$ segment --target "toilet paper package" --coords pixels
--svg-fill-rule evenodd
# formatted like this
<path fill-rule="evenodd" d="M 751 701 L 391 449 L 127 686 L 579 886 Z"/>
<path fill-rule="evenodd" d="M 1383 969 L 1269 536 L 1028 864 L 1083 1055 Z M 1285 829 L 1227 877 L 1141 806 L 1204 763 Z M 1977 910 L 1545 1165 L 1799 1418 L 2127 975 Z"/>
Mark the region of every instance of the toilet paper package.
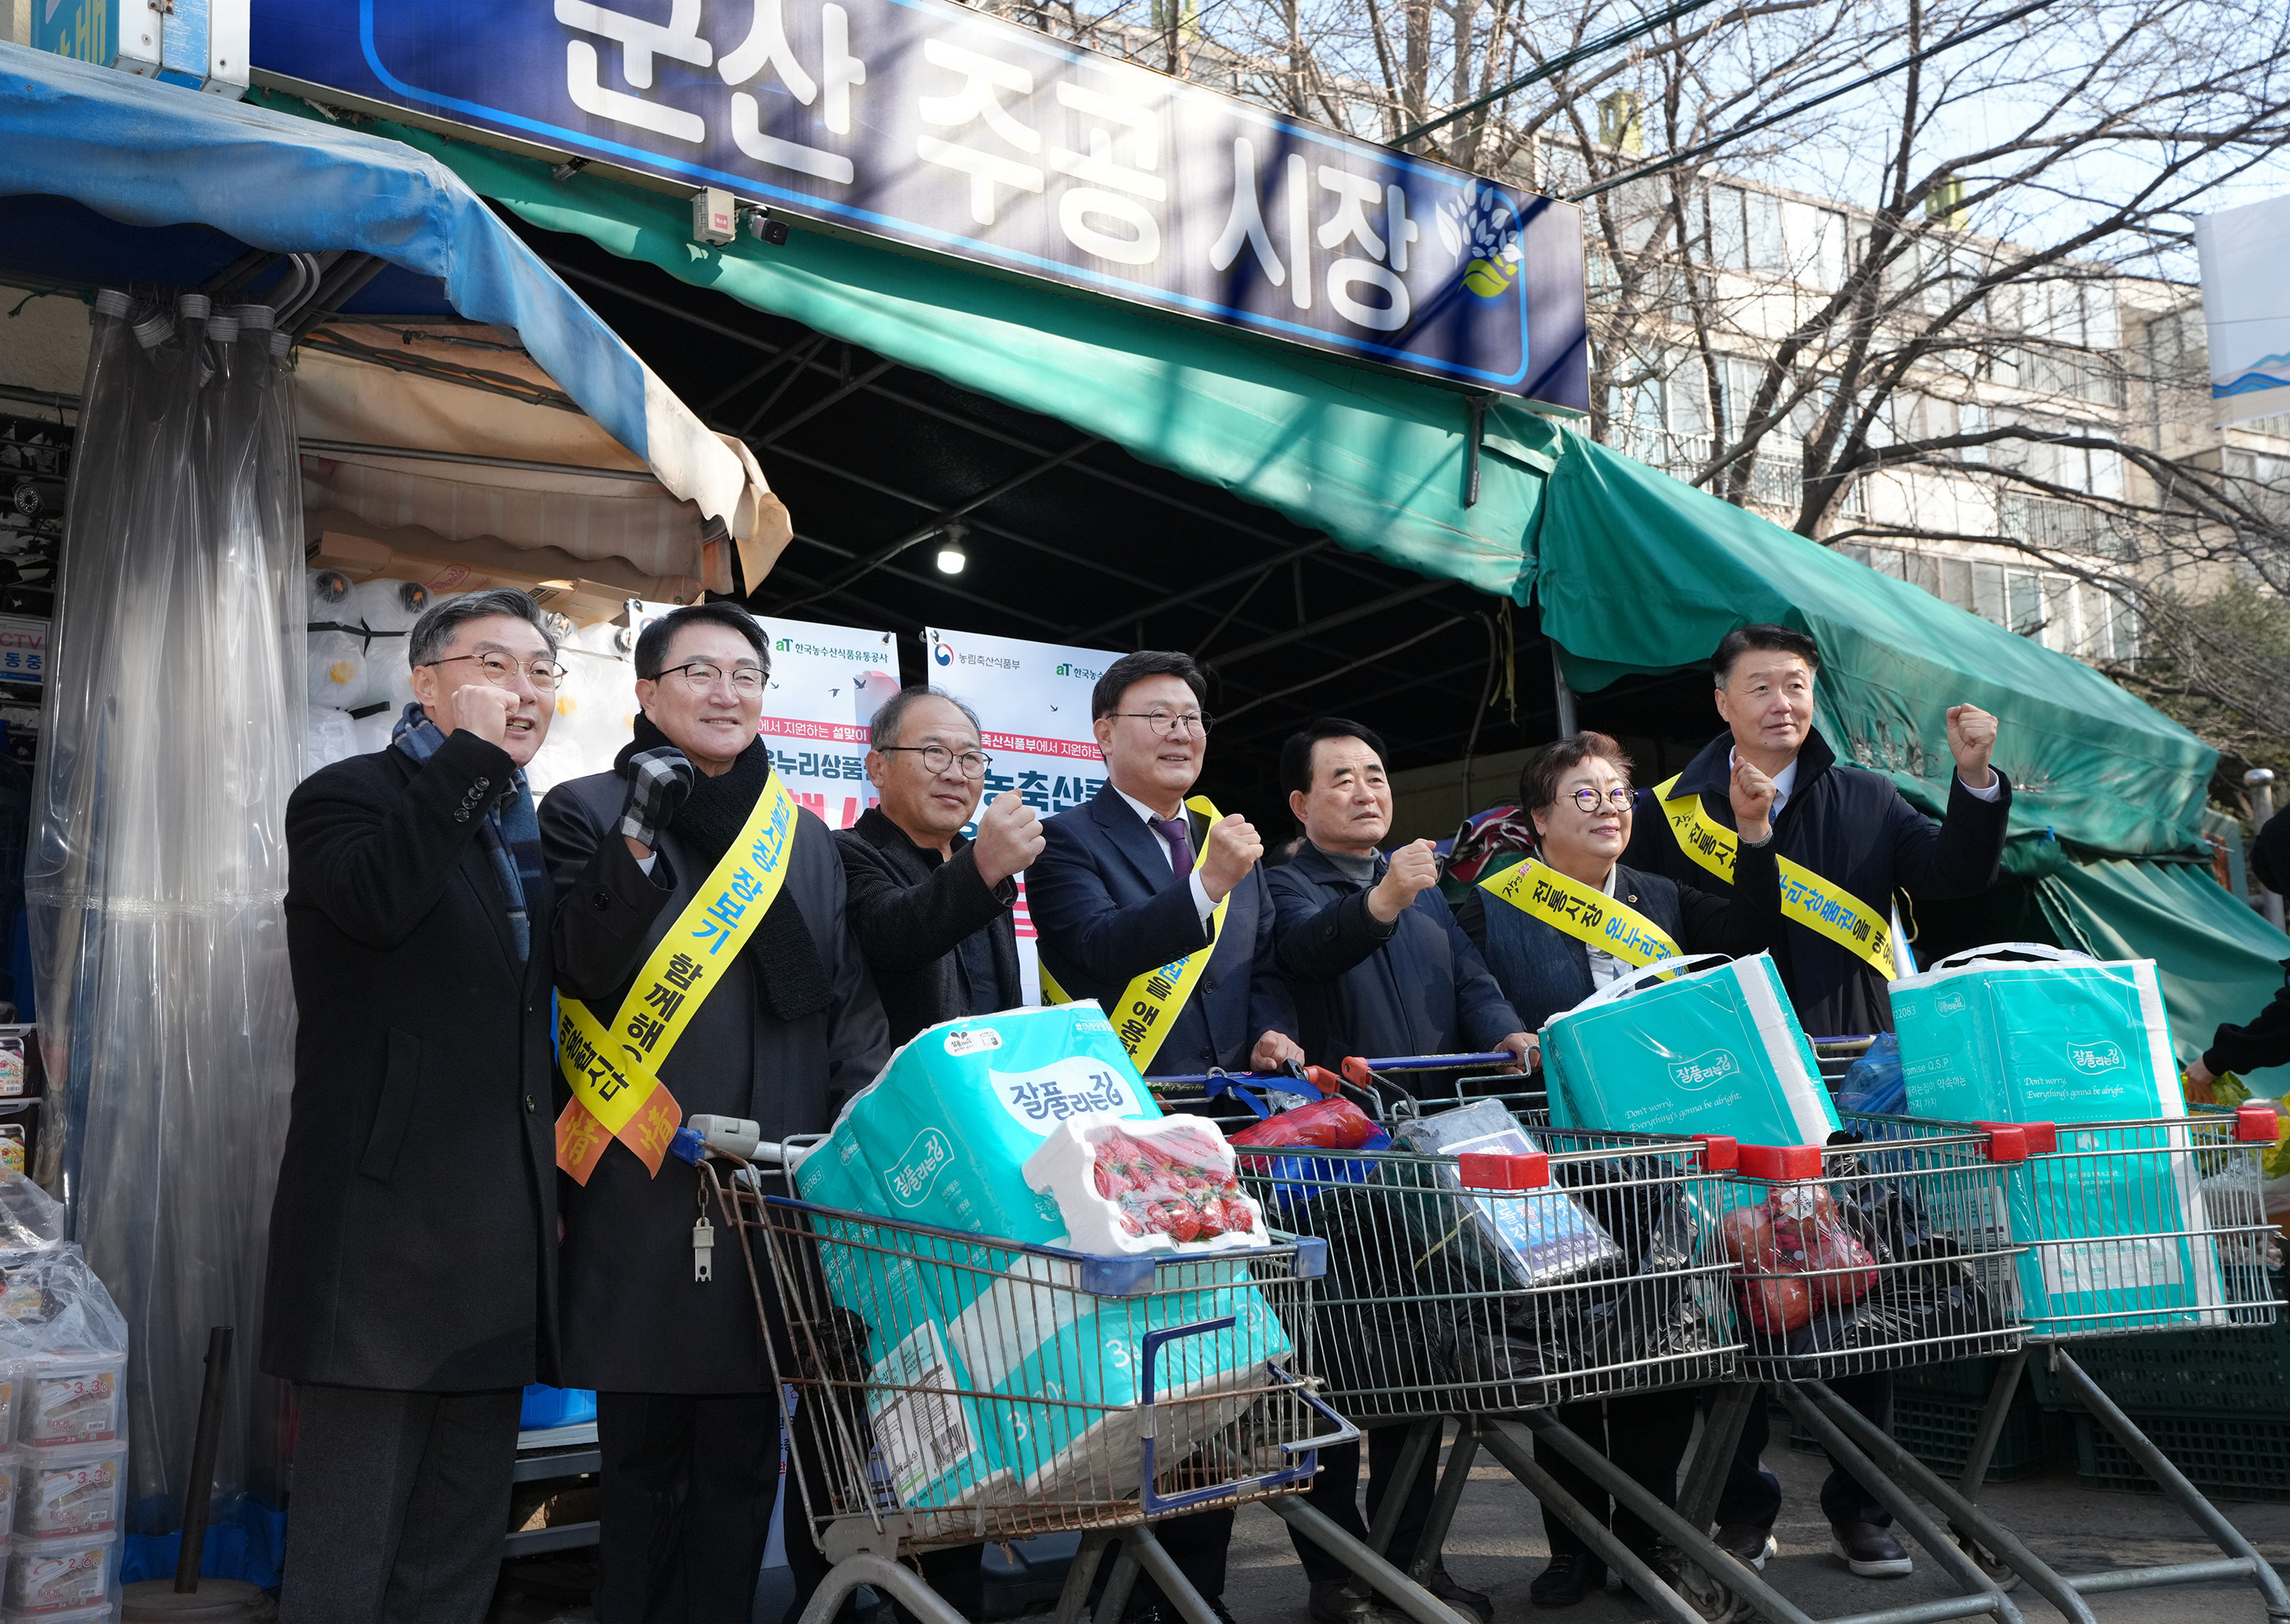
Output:
<path fill-rule="evenodd" d="M 1201 1253 L 1179 1246 L 1187 1289 L 1126 1297 L 1082 1292 L 1085 1264 L 992 1244 L 993 1240 L 1065 1248 L 1072 1237 L 1055 1196 L 1029 1188 L 1022 1169 L 1061 1124 L 1134 1123 L 1149 1132 L 1164 1119 L 1098 1006 L 1086 1003 L 1011 1012 L 926 1029 L 898 1052 L 876 1082 L 851 1100 L 829 1137 L 804 1158 L 794 1175 L 804 1199 L 989 1238 L 985 1245 L 903 1233 L 891 1250 L 941 1249 L 963 1268 L 901 1269 L 877 1252 L 841 1267 L 885 1276 L 837 1280 L 831 1257 L 850 1248 L 826 1246 L 830 1295 L 869 1322 L 876 1380 L 919 1368 L 944 1371 L 943 1384 L 995 1395 L 993 1402 L 936 1406 L 947 1449 L 907 1470 L 920 1505 L 981 1503 L 1077 1492 L 1133 1493 L 1141 1469 L 1138 1429 L 1142 1338 L 1149 1332 L 1233 1317 L 1232 1326 L 1166 1342 L 1158 1356 L 1155 1397 L 1205 1400 L 1161 1412 L 1158 1459 L 1178 1460 L 1245 1410 L 1267 1364 L 1291 1352 L 1285 1333 L 1253 1287 L 1247 1252 Z M 901 1421 L 894 1436 L 928 1431 Z"/>

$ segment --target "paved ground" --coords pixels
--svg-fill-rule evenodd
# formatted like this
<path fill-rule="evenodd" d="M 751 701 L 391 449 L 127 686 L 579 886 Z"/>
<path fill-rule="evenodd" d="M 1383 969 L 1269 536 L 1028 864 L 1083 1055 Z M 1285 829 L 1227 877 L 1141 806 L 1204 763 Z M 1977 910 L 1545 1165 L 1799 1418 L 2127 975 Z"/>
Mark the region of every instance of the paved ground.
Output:
<path fill-rule="evenodd" d="M 1985 1501 L 2041 1556 L 2066 1572 L 2208 1558 L 2216 1553 L 2176 1510 L 2156 1497 L 2086 1492 L 2078 1485 L 2071 1462 L 2042 1477 L 1989 1488 Z M 1816 1505 L 1825 1460 L 1782 1451 L 1778 1444 L 1767 1456 L 1789 1498 L 1776 1532 L 1782 1549 L 1766 1572 L 1776 1587 L 1817 1619 L 1856 1613 L 1953 1594 L 1950 1582 L 1919 1551 L 1918 1572 L 1903 1580 L 1855 1580 L 1826 1555 L 1828 1535 Z M 1461 1581 L 1495 1597 L 1498 1624 L 1525 1624 L 1536 1615 L 1526 1591 L 1547 1556 L 1537 1503 L 1503 1471 L 1482 1460 L 1447 1546 L 1449 1568 Z M 1307 1624 L 1301 1581 L 1281 1521 L 1262 1508 L 1250 1508 L 1237 1519 L 1225 1601 L 1239 1624 Z M 2094 1597 L 2092 1611 L 2105 1624 L 2267 1624 L 2256 1592 L 2247 1587 L 2214 1584 Z M 495 1605 L 492 1624 L 587 1624 L 594 1616 L 578 1599 L 589 1577 L 584 1564 L 563 1563 L 512 1578 Z M 2277 1565 L 2290 1571 L 2290 1505 L 2251 1504 L 2222 1508 Z M 1573 1609 L 1565 1624 L 1624 1624 L 1653 1616 L 1632 1595 L 1616 1589 Z M 2023 1589 L 2014 1596 L 2031 1624 L 2056 1618 L 2049 1606 Z"/>

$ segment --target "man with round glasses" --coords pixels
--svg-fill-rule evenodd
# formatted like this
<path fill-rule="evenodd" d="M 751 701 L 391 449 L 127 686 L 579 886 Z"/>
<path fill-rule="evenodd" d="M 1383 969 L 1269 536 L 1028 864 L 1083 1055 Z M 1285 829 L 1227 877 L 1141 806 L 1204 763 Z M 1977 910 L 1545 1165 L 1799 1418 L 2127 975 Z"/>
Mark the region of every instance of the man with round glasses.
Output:
<path fill-rule="evenodd" d="M 443 599 L 409 633 L 412 692 L 389 748 L 326 765 L 295 789 L 284 818 L 291 876 L 284 908 L 300 1025 L 290 1121 L 272 1208 L 261 1368 L 293 1383 L 298 1406 L 293 1530 L 286 1549 L 283 1606 L 289 1618 L 412 1618 L 477 1624 L 498 1580 L 501 1509 L 510 1493 L 522 1388 L 556 1374 L 556 1186 L 550 1130 L 552 902 L 524 770 L 548 734 L 556 670 L 551 633 L 526 595 L 503 588 Z"/>
<path fill-rule="evenodd" d="M 1023 1002 L 1013 913 L 1019 875 L 1043 849 L 1042 821 L 1015 791 L 1005 791 L 980 813 L 983 779 L 990 767 L 974 714 L 962 702 L 926 685 L 906 687 L 879 708 L 871 720 L 866 771 L 881 800 L 837 836 L 849 888 L 848 919 L 883 999 L 893 1047 L 939 1022 L 1016 1007 Z M 976 814 L 975 838 L 965 836 Z"/>

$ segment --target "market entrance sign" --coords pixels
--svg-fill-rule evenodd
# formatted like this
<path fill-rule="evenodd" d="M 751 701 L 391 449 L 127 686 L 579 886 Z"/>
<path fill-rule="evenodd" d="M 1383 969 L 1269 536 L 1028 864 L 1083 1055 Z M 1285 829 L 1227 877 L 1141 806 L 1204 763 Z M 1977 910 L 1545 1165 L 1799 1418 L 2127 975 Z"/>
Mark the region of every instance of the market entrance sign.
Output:
<path fill-rule="evenodd" d="M 331 90 L 693 186 L 708 187 L 887 238 L 1452 381 L 1588 408 L 1580 211 L 1336 133 L 940 0 L 615 0 L 617 9 L 589 0 L 253 0 L 252 56 L 257 79 L 317 94 Z"/>

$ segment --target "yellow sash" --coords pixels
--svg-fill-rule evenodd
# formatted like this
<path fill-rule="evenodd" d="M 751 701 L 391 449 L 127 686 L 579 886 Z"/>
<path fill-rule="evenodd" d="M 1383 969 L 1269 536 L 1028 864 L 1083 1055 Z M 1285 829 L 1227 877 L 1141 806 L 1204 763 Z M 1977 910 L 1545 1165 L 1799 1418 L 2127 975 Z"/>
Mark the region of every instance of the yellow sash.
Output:
<path fill-rule="evenodd" d="M 1863 959 L 1890 980 L 1896 976 L 1892 933 L 1882 913 L 1785 855 L 1777 859 L 1783 916 L 1832 940 Z M 1668 820 L 1682 852 L 1712 873 L 1732 883 L 1736 849 L 1735 835 L 1704 814 L 1698 796 L 1670 796 L 1678 778 L 1675 776 L 1652 791 Z"/>
<path fill-rule="evenodd" d="M 1480 888 L 1545 924 L 1637 967 L 1681 954 L 1678 945 L 1655 923 L 1628 905 L 1532 859 L 1479 882 Z"/>
<path fill-rule="evenodd" d="M 668 1144 L 682 1120 L 681 1108 L 657 1073 L 782 888 L 798 805 L 778 773 L 773 773 L 738 836 L 645 961 L 608 1030 L 582 1001 L 566 996 L 559 1000 L 558 1064 L 573 1093 L 556 1124 L 557 1164 L 584 1186 L 613 1139 L 620 1139 L 656 1176 Z"/>
<path fill-rule="evenodd" d="M 1201 978 L 1221 932 L 1230 893 L 1214 904 L 1208 943 L 1196 951 L 1136 977 L 1107 1012 L 1140 1075 L 1146 1074 L 1160 1046 Z M 1072 1002 L 1072 996 L 1055 981 L 1045 964 L 1038 966 L 1045 1001 L 1053 1004 Z M 1205 796 L 1188 798 L 1185 806 L 1204 815 L 1213 829 L 1221 814 Z M 1205 860 L 1207 843 L 1205 838 L 1196 859 L 1196 870 Z"/>

